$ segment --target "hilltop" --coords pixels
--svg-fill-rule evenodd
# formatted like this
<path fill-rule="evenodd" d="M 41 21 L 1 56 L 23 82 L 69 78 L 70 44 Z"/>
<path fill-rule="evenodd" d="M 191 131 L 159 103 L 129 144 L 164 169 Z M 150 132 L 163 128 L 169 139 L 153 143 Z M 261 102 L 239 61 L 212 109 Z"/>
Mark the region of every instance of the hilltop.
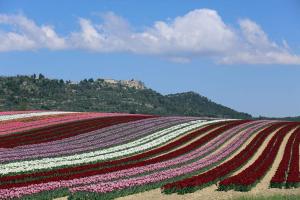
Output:
<path fill-rule="evenodd" d="M 111 79 L 87 79 L 77 82 L 68 81 L 53 79 L 49 79 L 40 74 L 39 76 L 34 75 L 28 76 L 0 77 L 0 110 L 33 110 L 37 109 L 50 110 L 85 111 L 143 113 L 147 114 L 170 115 L 199 116 L 204 116 L 228 118 L 252 118 L 249 114 L 236 111 L 232 109 L 216 103 L 203 96 L 194 92 L 189 92 L 166 95 L 163 95 L 145 86 L 141 81 L 133 80 L 124 80 L 120 81 Z"/>

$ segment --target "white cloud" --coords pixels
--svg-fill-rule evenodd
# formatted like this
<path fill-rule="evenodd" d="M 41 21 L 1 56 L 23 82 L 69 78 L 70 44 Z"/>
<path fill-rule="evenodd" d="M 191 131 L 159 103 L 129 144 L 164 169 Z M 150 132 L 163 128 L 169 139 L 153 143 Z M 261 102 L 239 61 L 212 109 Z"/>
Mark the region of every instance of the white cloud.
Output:
<path fill-rule="evenodd" d="M 68 41 L 74 48 L 85 49 L 93 51 L 102 52 L 111 52 L 126 51 L 130 51 L 131 41 L 132 39 L 130 38 L 133 33 L 130 31 L 129 24 L 122 18 L 110 12 L 102 15 L 103 23 L 101 24 L 93 24 L 90 20 L 82 18 L 79 19 L 80 29 L 82 29 L 78 32 L 73 32 L 69 37 Z"/>
<path fill-rule="evenodd" d="M 188 13 L 184 16 L 175 18 L 172 22 L 165 22 L 161 21 L 155 22 L 153 27 L 147 29 L 145 32 L 133 34 L 133 36 L 135 43 L 141 44 L 134 51 L 141 52 L 159 54 L 183 57 L 191 55 L 206 56 L 211 55 L 222 54 L 227 51 L 228 48 L 233 48 L 236 39 L 235 34 L 222 20 L 219 16 L 216 11 L 205 9 L 195 10 Z"/>
<path fill-rule="evenodd" d="M 268 37 L 265 32 L 261 29 L 261 27 L 254 22 L 248 19 L 244 19 L 239 21 L 240 28 L 244 37 L 245 40 L 248 44 L 253 46 L 254 47 L 262 49 L 270 49 L 278 46 L 276 44 L 269 41 Z"/>
<path fill-rule="evenodd" d="M 5 24 L 11 27 L 13 31 L 0 31 L 0 51 L 27 50 L 46 48 L 54 50 L 65 49 L 80 49 L 98 52 L 127 52 L 135 54 L 157 55 L 165 58 L 173 62 L 185 63 L 196 58 L 209 58 L 219 63 L 232 64 L 238 63 L 245 64 L 300 64 L 300 56 L 292 53 L 290 48 L 285 40 L 280 44 L 270 40 L 268 36 L 259 25 L 248 19 L 243 19 L 238 22 L 239 26 L 235 28 L 225 23 L 215 10 L 207 9 L 196 9 L 183 16 L 179 16 L 170 20 L 154 22 L 152 26 L 144 28 L 142 31 L 137 31 L 124 19 L 111 12 L 101 15 L 102 20 L 96 23 L 84 18 L 79 18 L 79 23 L 80 29 L 69 34 L 63 37 L 58 36 L 53 27 L 48 25 L 42 25 L 38 26 L 35 22 L 21 15 L 8 15 L 0 14 L 0 25 Z"/>
<path fill-rule="evenodd" d="M 220 63 L 227 63 L 234 64 L 232 63 L 259 64 L 291 64 L 300 65 L 300 56 L 291 53 L 288 44 L 284 39 L 282 46 L 276 43 L 271 41 L 261 27 L 254 22 L 248 19 L 244 19 L 239 21 L 240 29 L 242 33 L 240 37 L 241 41 L 238 49 L 234 50 L 230 55 L 224 55 L 221 59 Z"/>
<path fill-rule="evenodd" d="M 93 50 L 96 50 L 101 48 L 104 41 L 105 40 L 103 36 L 98 33 L 98 32 L 89 20 L 85 19 L 80 19 L 79 22 L 81 28 L 81 32 L 72 33 L 70 39 L 70 44 L 71 42 L 73 46 L 77 48 L 81 48 Z"/>
<path fill-rule="evenodd" d="M 112 13 L 104 14 L 102 24 L 92 24 L 92 22 L 86 19 L 79 19 L 81 31 L 72 33 L 70 39 L 77 48 L 82 48 L 102 52 L 112 52 L 117 51 L 141 54 L 147 54 L 162 55 L 168 57 L 172 60 L 188 61 L 190 56 L 213 56 L 224 53 L 229 49 L 233 48 L 237 39 L 234 31 L 225 24 L 219 16 L 216 11 L 205 9 L 201 9 L 190 12 L 184 16 L 176 18 L 169 22 L 159 21 L 155 22 L 153 26 L 147 28 L 141 32 L 137 32 L 133 31 L 128 22 L 122 18 Z"/>
<path fill-rule="evenodd" d="M 29 50 L 41 48 L 48 48 L 53 50 L 66 48 L 65 40 L 57 35 L 53 27 L 49 26 L 41 25 L 43 26 L 37 26 L 34 21 L 29 19 L 24 16 L 20 15 L 10 15 L 0 14 L 0 24 L 8 25 L 15 30 L 11 31 L 0 31 L 0 51 L 26 50 Z"/>

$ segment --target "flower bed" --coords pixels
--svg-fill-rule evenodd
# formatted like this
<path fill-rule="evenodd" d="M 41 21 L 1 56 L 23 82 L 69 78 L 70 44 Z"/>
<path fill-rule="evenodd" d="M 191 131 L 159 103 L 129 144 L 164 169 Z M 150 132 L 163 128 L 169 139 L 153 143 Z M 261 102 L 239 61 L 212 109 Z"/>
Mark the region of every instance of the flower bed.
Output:
<path fill-rule="evenodd" d="M 251 190 L 260 179 L 264 176 L 271 166 L 275 159 L 280 146 L 284 138 L 287 133 L 295 128 L 299 124 L 295 123 L 291 123 L 277 131 L 262 153 L 255 162 L 238 174 L 220 182 L 220 188 L 227 190 L 232 189 L 239 191 L 247 191 Z"/>
<path fill-rule="evenodd" d="M 169 141 L 179 136 L 192 130 L 200 127 L 211 122 L 204 122 L 200 120 L 190 122 L 181 124 L 171 127 L 134 141 L 132 142 L 108 148 L 101 150 L 67 156 L 58 157 L 52 158 L 45 158 L 37 160 L 15 162 L 4 164 L 0 166 L 0 174 L 4 175 L 5 174 L 37 170 L 38 169 L 42 169 L 55 168 L 61 166 L 81 164 L 97 161 L 104 160 L 121 157 L 136 153 L 150 149 L 160 145 Z"/>
<path fill-rule="evenodd" d="M 271 182 L 271 186 L 284 188 L 299 187 L 299 161 L 300 123 L 265 120 L 246 120 L 216 119 L 192 117 L 163 117 L 147 115 L 138 115 L 107 113 L 67 113 L 63 114 L 58 111 L 52 112 L 36 112 L 0 113 L 0 164 L 0 199 L 49 199 L 68 195 L 70 199 L 109 199 L 157 188 L 162 188 L 162 192 L 166 194 L 175 192 L 181 194 L 194 191 L 219 182 L 219 190 L 226 190 L 233 189 L 241 191 L 249 191 L 265 175 L 272 164 L 286 134 L 293 130 L 276 173 Z M 255 154 L 268 137 L 274 133 L 263 152 L 251 165 L 237 175 L 229 177 L 235 172 L 243 167 Z M 248 145 L 244 144 L 249 141 Z"/>
<path fill-rule="evenodd" d="M 90 151 L 115 145 L 128 142 L 136 138 L 140 138 L 158 130 L 170 127 L 170 126 L 186 122 L 191 120 L 194 118 L 176 118 L 167 117 L 163 118 L 153 118 L 135 121 L 132 122 L 119 124 L 100 129 L 86 133 L 81 134 L 76 136 L 50 142 L 40 144 L 26 145 L 19 148 L 7 149 L 0 152 L 0 162 L 15 161 L 20 160 L 31 159 L 64 155 Z"/>
<path fill-rule="evenodd" d="M 98 193 L 98 197 L 105 198 L 106 195 L 109 195 L 115 191 L 127 189 L 131 188 L 132 192 L 136 191 L 141 191 L 140 187 L 147 189 L 148 185 L 158 184 L 162 183 L 166 181 L 171 181 L 175 178 L 193 173 L 197 173 L 197 171 L 205 169 L 218 163 L 218 162 L 232 154 L 235 150 L 239 148 L 244 141 L 259 127 L 257 125 L 256 128 L 252 127 L 248 128 L 244 132 L 240 130 L 240 135 L 230 142 L 230 143 L 223 147 L 221 151 L 213 151 L 206 156 L 195 159 L 190 163 L 186 163 L 183 161 L 184 157 L 189 158 L 191 155 L 184 155 L 180 158 L 176 159 L 177 161 L 182 160 L 185 164 L 177 166 L 170 168 L 167 164 L 164 168 L 164 170 L 155 171 L 151 173 L 145 175 L 135 176 L 131 178 L 125 178 L 109 181 L 105 179 L 111 180 L 112 179 L 108 174 L 98 178 L 96 183 L 80 186 L 73 187 L 69 190 L 74 193 L 71 198 L 77 199 L 78 193 L 76 192 L 93 192 Z M 213 144 L 220 147 L 220 143 L 225 142 L 221 140 L 226 134 L 220 137 L 218 142 L 207 143 L 207 146 L 203 146 L 203 148 L 201 148 L 202 152 L 210 148 L 209 146 Z M 227 134 L 236 135 L 237 133 L 231 130 L 228 130 Z M 132 169 L 130 173 L 135 174 L 137 169 Z M 118 176 L 123 173 L 121 172 L 115 174 Z M 126 171 L 123 176 L 130 172 Z M 90 194 L 88 193 L 82 196 L 87 196 Z M 156 165 L 152 165 L 148 167 L 153 167 Z M 111 173 L 110 176 L 114 176 Z M 194 152 L 190 153 L 193 154 Z"/>
<path fill-rule="evenodd" d="M 245 149 L 228 161 L 205 173 L 187 179 L 172 183 L 164 185 L 163 192 L 167 194 L 175 192 L 181 193 L 190 192 L 203 188 L 209 185 L 213 184 L 227 176 L 234 171 L 239 168 L 256 152 L 259 147 L 270 133 L 271 133 L 283 124 L 279 123 L 281 124 L 276 124 L 269 127 L 263 130 L 250 142 Z"/>
<path fill-rule="evenodd" d="M 43 191 L 43 188 L 51 189 L 55 189 L 59 187 L 66 187 L 66 185 L 74 184 L 87 183 L 88 180 L 97 180 L 97 177 L 95 177 L 87 176 L 91 174 L 86 174 L 86 178 L 77 179 L 73 179 L 69 181 L 49 182 L 44 184 L 34 185 L 35 190 L 38 191 Z M 108 168 L 108 171 L 101 176 L 100 174 L 100 177 L 109 177 L 113 178 L 113 174 L 122 174 L 126 176 L 127 176 L 129 172 L 134 173 L 138 172 L 142 173 L 146 171 L 147 171 L 146 168 L 141 169 L 137 171 L 135 171 L 139 168 L 135 169 L 133 167 L 135 166 L 131 166 L 127 171 L 121 171 L 121 169 L 114 170 L 116 171 L 116 172 L 112 174 L 108 174 L 111 168 Z M 18 188 L 15 188 L 12 190 L 22 192 L 24 193 L 26 191 L 26 187 L 22 187 Z M 157 162 L 157 167 L 162 167 L 167 165 L 163 165 L 158 162 L 159 160 L 155 159 L 157 160 L 153 160 L 156 164 Z M 141 163 L 137 166 L 145 166 L 150 163 L 144 162 L 146 163 Z M 153 169 L 153 165 L 149 165 L 149 166 L 148 170 Z M 231 143 L 234 144 L 238 145 L 237 140 Z M 219 143 L 214 142 L 215 146 L 219 146 Z M 202 150 L 206 150 L 208 146 L 202 148 Z M 3 192 L 8 192 L 8 190 L 0 190 Z M 28 190 L 30 187 L 28 186 L 27 192 L 29 192 Z M 222 137 L 221 136 L 218 140 L 222 139 Z M 204 144 L 206 144 L 205 140 L 204 139 Z M 194 152 L 189 153 L 192 155 L 193 153 Z M 181 159 L 177 159 L 178 162 Z M 232 132 L 231 134 L 235 133 L 236 132 Z M 160 175 L 158 176 L 156 177 L 160 177 Z M 235 130 L 238 131 L 239 129 Z M 189 156 L 185 157 L 188 158 L 188 157 Z M 99 175 L 98 178 L 99 180 Z"/>
<path fill-rule="evenodd" d="M 95 130 L 116 124 L 152 117 L 153 116 L 147 116 L 143 115 L 137 116 L 132 116 L 103 117 L 73 122 L 66 124 L 62 124 L 51 126 L 53 127 L 42 128 L 30 131 L 23 132 L 22 134 L 17 134 L 7 135 L 1 136 L 0 144 L 0 148 L 11 148 L 24 145 L 30 144 L 34 144 L 51 141 L 65 138 L 78 135 L 87 132 Z"/>
<path fill-rule="evenodd" d="M 9 176 L 0 177 L 0 181 L 5 184 L 1 184 L 0 188 L 5 188 L 15 186 L 23 186 L 29 183 L 27 182 L 24 184 L 10 184 L 4 183 L 10 181 L 24 179 L 29 179 L 35 177 L 46 177 L 43 179 L 39 179 L 39 181 L 31 181 L 31 183 L 39 183 L 47 181 L 60 180 L 64 180 L 68 179 L 77 178 L 99 174 L 107 173 L 129 168 L 142 166 L 151 164 L 173 158 L 185 152 L 189 151 L 197 145 L 205 144 L 211 136 L 217 133 L 221 133 L 226 129 L 228 129 L 237 124 L 230 124 L 225 127 L 221 127 L 215 130 L 210 134 L 208 135 L 209 137 L 202 138 L 187 146 L 183 148 L 178 149 L 170 153 L 159 156 L 152 159 L 139 162 L 138 161 L 168 150 L 175 148 L 187 142 L 197 135 L 202 134 L 218 126 L 222 126 L 222 122 L 221 124 L 215 124 L 196 131 L 168 144 L 144 153 L 139 154 L 125 158 L 111 161 L 73 167 L 63 168 L 64 169 L 53 170 L 46 172 L 42 172 L 23 175 Z M 116 167 L 111 167 L 114 165 L 122 164 L 130 162 L 130 164 L 120 166 Z M 102 167 L 110 167 L 106 168 L 102 169 Z M 49 176 L 53 178 L 45 178 Z"/>
<path fill-rule="evenodd" d="M 118 116 L 117 114 L 113 113 L 71 113 L 73 114 L 55 115 L 51 115 L 51 118 L 46 118 L 40 119 L 36 121 L 25 122 L 21 120 L 14 120 L 4 121 L 0 123 L 0 136 L 15 133 L 23 132 L 27 130 L 36 129 L 42 127 L 46 127 L 58 124 L 68 123 L 68 122 L 84 120 L 93 118 L 102 117 L 114 116 Z"/>

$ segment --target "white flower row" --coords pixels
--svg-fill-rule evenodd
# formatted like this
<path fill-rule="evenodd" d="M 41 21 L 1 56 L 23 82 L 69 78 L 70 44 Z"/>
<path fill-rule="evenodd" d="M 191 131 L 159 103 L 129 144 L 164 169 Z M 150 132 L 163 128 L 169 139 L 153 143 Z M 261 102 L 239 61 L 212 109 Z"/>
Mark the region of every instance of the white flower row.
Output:
<path fill-rule="evenodd" d="M 65 156 L 52 158 L 44 158 L 39 160 L 23 161 L 16 162 L 0 165 L 0 174 L 5 174 L 17 172 L 32 171 L 30 170 L 44 169 L 77 164 L 82 164 L 97 161 L 101 161 L 120 157 L 125 156 L 147 150 L 155 147 L 165 143 L 181 135 L 199 127 L 224 120 L 217 120 L 209 121 L 198 120 L 186 123 L 185 123 L 168 128 L 161 131 L 156 132 L 150 135 L 129 143 L 116 146 L 105 149 L 100 150 L 86 153 L 77 154 L 69 156 Z"/>
<path fill-rule="evenodd" d="M 0 116 L 0 121 L 4 121 L 17 119 L 26 118 L 42 116 L 51 115 L 66 114 L 73 113 L 77 113 L 75 112 L 70 112 L 54 111 L 49 111 L 45 112 L 37 112 L 21 114 L 9 115 L 4 115 Z"/>

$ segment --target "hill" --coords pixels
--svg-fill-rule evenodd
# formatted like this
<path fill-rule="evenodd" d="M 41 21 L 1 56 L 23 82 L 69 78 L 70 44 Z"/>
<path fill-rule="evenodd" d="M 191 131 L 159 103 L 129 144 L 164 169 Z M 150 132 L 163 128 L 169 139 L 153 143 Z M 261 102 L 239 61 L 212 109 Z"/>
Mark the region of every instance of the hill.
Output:
<path fill-rule="evenodd" d="M 143 83 L 139 81 L 120 81 L 100 79 L 95 80 L 91 79 L 85 79 L 79 82 L 75 82 L 53 79 L 49 79 L 40 74 L 39 76 L 34 75 L 28 76 L 0 77 L 0 110 L 32 110 L 36 109 L 51 110 L 84 111 L 143 113 L 147 114 L 170 115 L 203 116 L 230 118 L 251 118 L 251 115 L 239 112 L 214 102 L 205 97 L 193 92 L 179 93 L 177 94 L 163 95 L 151 89 L 145 87 Z"/>
<path fill-rule="evenodd" d="M 300 121 L 300 116 L 296 116 L 298 117 L 288 117 L 284 118 L 285 120 L 290 121 Z"/>

